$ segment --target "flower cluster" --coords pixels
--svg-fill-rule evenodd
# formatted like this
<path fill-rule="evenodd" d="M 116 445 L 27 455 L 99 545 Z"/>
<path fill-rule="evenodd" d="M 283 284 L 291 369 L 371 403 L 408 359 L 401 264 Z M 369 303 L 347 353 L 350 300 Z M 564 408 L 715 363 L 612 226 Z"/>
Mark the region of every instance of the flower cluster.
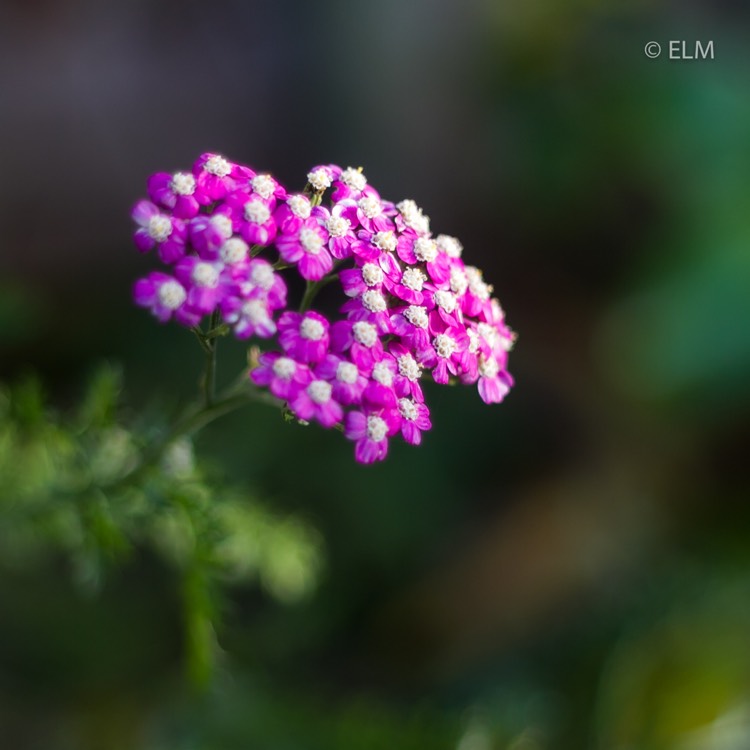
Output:
<path fill-rule="evenodd" d="M 148 181 L 149 200 L 139 201 L 132 214 L 139 227 L 134 238 L 142 253 L 154 249 L 172 272 L 154 272 L 134 284 L 135 303 L 150 309 L 158 319 L 195 327 L 209 313 L 230 327 L 238 338 L 277 338 L 278 348 L 261 354 L 250 376 L 254 384 L 268 388 L 300 421 L 316 421 L 326 428 L 339 426 L 355 445 L 355 458 L 363 464 L 386 458 L 389 439 L 399 435 L 416 446 L 431 423 L 421 383 L 428 372 L 436 383 L 476 384 L 481 398 L 487 403 L 501 402 L 514 382 L 507 370 L 507 358 L 515 337 L 505 323 L 503 310 L 479 270 L 462 262 L 462 245 L 454 236 L 431 234 L 429 219 L 412 199 L 395 203 L 382 199 L 359 169 L 325 165 L 310 170 L 303 193 L 290 193 L 272 177 L 213 154 L 203 154 L 189 172 L 154 174 Z M 345 300 L 334 320 L 306 307 L 318 287 L 337 277 Z M 283 269 L 293 269 L 306 281 L 309 289 L 299 310 L 288 309 Z"/>

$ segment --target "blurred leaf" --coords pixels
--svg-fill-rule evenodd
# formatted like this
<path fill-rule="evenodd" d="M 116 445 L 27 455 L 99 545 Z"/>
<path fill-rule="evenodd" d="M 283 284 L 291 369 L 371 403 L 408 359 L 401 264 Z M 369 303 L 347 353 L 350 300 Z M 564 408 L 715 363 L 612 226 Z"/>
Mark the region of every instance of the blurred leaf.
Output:
<path fill-rule="evenodd" d="M 750 651 L 746 648 L 750 627 L 750 592 L 747 583 L 706 571 L 691 579 L 686 578 L 664 615 L 641 625 L 623 639 L 612 655 L 602 680 L 598 715 L 599 747 L 614 750 L 634 747 L 657 750 L 685 750 L 698 734 L 704 737 L 703 750 L 750 746 L 750 723 L 736 727 L 736 734 L 730 744 L 709 739 L 712 729 L 741 705 L 750 710 Z"/>
<path fill-rule="evenodd" d="M 79 410 L 80 423 L 84 429 L 94 427 L 100 428 L 112 424 L 115 419 L 117 406 L 122 388 L 122 372 L 120 368 L 109 363 L 98 366 L 87 387 L 84 398 Z"/>

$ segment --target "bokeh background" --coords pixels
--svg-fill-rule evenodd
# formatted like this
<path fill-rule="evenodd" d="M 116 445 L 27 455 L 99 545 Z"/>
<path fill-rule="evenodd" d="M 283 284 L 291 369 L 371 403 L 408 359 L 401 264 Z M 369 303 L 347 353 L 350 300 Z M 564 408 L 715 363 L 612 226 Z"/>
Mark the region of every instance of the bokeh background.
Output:
<path fill-rule="evenodd" d="M 520 338 L 509 362 L 518 384 L 503 405 L 486 408 L 473 389 L 431 389 L 434 428 L 419 449 L 395 444 L 387 463 L 362 469 L 339 434 L 286 424 L 266 406 L 235 413 L 202 432 L 194 445 L 219 493 L 231 484 L 239 506 L 258 497 L 269 515 L 250 523 L 247 546 L 268 549 L 270 569 L 223 583 L 215 622 L 218 660 L 199 686 L 185 667 L 191 632 L 180 613 L 185 592 L 162 557 L 144 542 L 89 588 L 54 555 L 24 562 L 24 543 L 8 520 L 19 474 L 35 476 L 55 446 L 8 464 L 8 444 L 19 436 L 3 422 L 3 545 L 18 547 L 0 563 L 0 746 L 9 750 L 193 750 L 382 748 L 739 750 L 750 747 L 750 221 L 750 7 L 741 2 L 495 2 L 484 0 L 261 2 L 3 0 L 0 11 L 0 377 L 27 408 L 32 373 L 58 415 L 73 411 L 92 372 L 104 362 L 122 367 L 126 417 L 173 412 L 196 388 L 202 354 L 184 330 L 157 324 L 130 303 L 131 282 L 152 265 L 132 248 L 129 212 L 152 171 L 184 169 L 203 151 L 215 150 L 301 187 L 312 164 L 362 165 L 371 183 L 392 200 L 413 196 L 431 218 L 434 230 L 459 236 L 471 261 L 484 269 Z M 668 60 L 669 40 L 714 42 L 715 60 Z M 225 376 L 244 356 L 238 343 L 221 356 Z M 642 50 L 651 39 L 663 45 L 662 57 L 649 60 Z"/>

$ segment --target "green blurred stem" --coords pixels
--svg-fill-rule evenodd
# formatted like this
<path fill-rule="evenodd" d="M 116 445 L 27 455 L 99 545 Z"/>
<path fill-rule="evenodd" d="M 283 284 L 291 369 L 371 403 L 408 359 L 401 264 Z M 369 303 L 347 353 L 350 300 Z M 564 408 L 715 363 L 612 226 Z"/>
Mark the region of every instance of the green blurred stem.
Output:
<path fill-rule="evenodd" d="M 305 313 L 310 307 L 318 292 L 325 286 L 337 277 L 333 271 L 320 280 L 316 282 L 307 281 L 306 288 L 299 308 L 299 312 Z"/>
<path fill-rule="evenodd" d="M 166 446 L 178 437 L 190 435 L 198 431 L 216 419 L 252 403 L 265 403 L 278 406 L 279 402 L 269 394 L 249 387 L 242 392 L 227 395 L 197 409 L 189 410 L 178 420 L 168 432 L 163 441 Z"/>
<path fill-rule="evenodd" d="M 117 487 L 131 485 L 141 478 L 143 474 L 159 462 L 170 444 L 180 437 L 194 434 L 215 420 L 223 416 L 253 403 L 262 403 L 280 407 L 279 401 L 269 393 L 257 390 L 248 383 L 247 372 L 244 370 L 237 382 L 228 388 L 210 403 L 195 404 L 187 408 L 164 435 L 145 448 L 142 460 L 127 474 L 111 484 L 102 488 L 107 490 Z"/>
<path fill-rule="evenodd" d="M 207 345 L 205 372 L 203 380 L 203 384 L 204 400 L 206 407 L 210 407 L 214 401 L 217 360 L 217 353 L 218 339 L 214 336 L 209 337 L 212 333 L 218 329 L 220 320 L 218 309 L 212 313 L 209 326 L 209 336 L 204 337 Z"/>

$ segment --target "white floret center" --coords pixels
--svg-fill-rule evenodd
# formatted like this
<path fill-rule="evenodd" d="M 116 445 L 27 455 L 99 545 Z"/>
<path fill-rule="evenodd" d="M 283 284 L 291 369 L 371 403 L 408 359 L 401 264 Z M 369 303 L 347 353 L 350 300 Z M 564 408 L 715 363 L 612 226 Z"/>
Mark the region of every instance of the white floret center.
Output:
<path fill-rule="evenodd" d="M 309 200 L 306 196 L 300 195 L 293 195 L 288 199 L 287 203 L 292 213 L 297 217 L 303 219 L 309 218 L 311 214 L 311 205 Z"/>
<path fill-rule="evenodd" d="M 465 270 L 468 282 L 468 288 L 472 295 L 482 301 L 488 300 L 492 291 L 492 287 L 484 282 L 482 276 L 482 272 L 478 269 L 468 265 Z"/>
<path fill-rule="evenodd" d="M 375 442 L 380 442 L 385 439 L 387 432 L 387 424 L 381 417 L 370 415 L 367 419 L 367 438 Z"/>
<path fill-rule="evenodd" d="M 450 358 L 457 349 L 456 341 L 448 334 L 443 333 L 436 336 L 433 341 L 433 345 L 438 356 L 442 358 Z"/>
<path fill-rule="evenodd" d="M 336 238 L 340 238 L 346 235 L 350 227 L 350 222 L 345 218 L 341 216 L 332 216 L 326 220 L 325 225 L 331 237 Z"/>
<path fill-rule="evenodd" d="M 503 332 L 500 336 L 500 346 L 504 351 L 509 352 L 513 349 L 517 336 L 513 331 L 509 331 L 507 332 Z"/>
<path fill-rule="evenodd" d="M 232 235 L 233 231 L 231 218 L 223 214 L 217 214 L 211 217 L 210 221 L 212 225 L 223 239 L 228 240 Z"/>
<path fill-rule="evenodd" d="M 363 306 L 371 313 L 383 313 L 387 308 L 387 303 L 381 292 L 372 289 L 368 289 L 363 293 L 361 298 Z"/>
<path fill-rule="evenodd" d="M 329 382 L 322 380 L 314 380 L 307 388 L 307 394 L 314 403 L 321 405 L 328 403 L 330 401 L 332 392 L 332 386 Z"/>
<path fill-rule="evenodd" d="M 191 275 L 192 281 L 199 287 L 214 288 L 218 285 L 219 279 L 219 271 L 210 263 L 200 262 L 195 265 Z"/>
<path fill-rule="evenodd" d="M 351 189 L 355 191 L 362 191 L 365 187 L 367 183 L 367 179 L 361 171 L 355 168 L 349 167 L 341 173 L 340 180 Z"/>
<path fill-rule="evenodd" d="M 264 303 L 260 300 L 249 300 L 243 304 L 242 311 L 243 316 L 249 320 L 251 324 L 255 325 L 268 320 L 268 312 Z"/>
<path fill-rule="evenodd" d="M 499 335 L 497 329 L 488 323 L 480 322 L 477 326 L 477 330 L 480 336 L 494 349 L 494 348 L 498 342 Z"/>
<path fill-rule="evenodd" d="M 418 415 L 418 411 L 416 406 L 412 399 L 402 398 L 398 400 L 398 406 L 401 416 L 409 421 L 415 421 Z"/>
<path fill-rule="evenodd" d="M 414 220 L 421 212 L 415 201 L 409 199 L 405 199 L 398 203 L 397 207 L 405 223 L 408 225 L 410 221 Z"/>
<path fill-rule="evenodd" d="M 435 241 L 424 237 L 420 237 L 415 240 L 413 247 L 414 253 L 419 261 L 429 263 L 434 262 L 438 254 L 438 250 Z"/>
<path fill-rule="evenodd" d="M 455 311 L 457 304 L 457 298 L 453 293 L 443 290 L 437 290 L 434 295 L 434 301 L 439 307 L 449 314 L 453 313 Z"/>
<path fill-rule="evenodd" d="M 250 276 L 252 283 L 256 286 L 266 291 L 267 291 L 274 285 L 275 277 L 272 267 L 263 262 L 262 262 L 252 268 Z"/>
<path fill-rule="evenodd" d="M 294 360 L 288 357 L 279 357 L 273 364 L 272 369 L 275 376 L 284 380 L 290 380 L 294 375 L 296 371 L 296 364 Z"/>
<path fill-rule="evenodd" d="M 219 155 L 213 155 L 208 158 L 204 164 L 204 169 L 208 172 L 220 178 L 226 177 L 231 171 L 231 166 L 229 162 Z"/>
<path fill-rule="evenodd" d="M 459 296 L 463 294 L 468 289 L 468 279 L 463 269 L 456 267 L 452 267 L 450 274 L 450 286 L 452 291 Z"/>
<path fill-rule="evenodd" d="M 376 344 L 378 337 L 376 327 L 369 323 L 364 321 L 359 321 L 354 324 L 352 330 L 355 340 L 362 345 L 368 348 L 372 347 Z"/>
<path fill-rule="evenodd" d="M 265 200 L 269 199 L 274 193 L 275 189 L 275 182 L 269 175 L 263 174 L 254 176 L 251 181 L 251 186 L 253 191 Z"/>
<path fill-rule="evenodd" d="M 401 215 L 403 221 L 406 226 L 411 228 L 419 233 L 424 234 L 429 233 L 429 218 L 423 214 L 421 210 L 413 200 L 407 199 L 397 204 L 397 208 Z"/>
<path fill-rule="evenodd" d="M 374 195 L 370 195 L 361 198 L 358 202 L 358 207 L 367 219 L 374 219 L 382 213 L 382 207 L 380 202 Z"/>
<path fill-rule="evenodd" d="M 405 318 L 414 326 L 425 330 L 428 326 L 428 317 L 426 308 L 422 306 L 410 305 L 403 313 Z"/>
<path fill-rule="evenodd" d="M 382 284 L 384 278 L 384 274 L 382 270 L 378 265 L 371 263 L 365 263 L 363 266 L 361 271 L 363 280 L 366 285 L 371 287 Z"/>
<path fill-rule="evenodd" d="M 171 235 L 173 227 L 170 218 L 164 215 L 158 214 L 151 217 L 148 222 L 147 230 L 150 237 L 156 242 L 160 243 L 165 241 Z"/>
<path fill-rule="evenodd" d="M 315 230 L 308 227 L 303 227 L 300 232 L 299 237 L 299 241 L 303 248 L 308 254 L 315 255 L 319 254 L 323 246 L 324 242 L 323 238 Z"/>
<path fill-rule="evenodd" d="M 400 375 L 413 382 L 417 381 L 421 377 L 422 371 L 421 367 L 411 354 L 407 353 L 398 357 L 397 361 Z"/>
<path fill-rule="evenodd" d="M 227 240 L 222 246 L 220 250 L 220 257 L 223 262 L 229 265 L 238 264 L 245 260 L 248 256 L 249 249 L 247 244 L 240 237 L 234 237 Z"/>
<path fill-rule="evenodd" d="M 379 249 L 389 252 L 393 252 L 397 249 L 398 242 L 396 237 L 392 231 L 388 230 L 389 231 L 380 231 L 374 234 L 371 240 L 372 244 Z"/>
<path fill-rule="evenodd" d="M 393 384 L 394 373 L 389 367 L 386 361 L 380 361 L 374 365 L 372 373 L 372 378 L 383 386 L 389 387 Z"/>
<path fill-rule="evenodd" d="M 339 382 L 345 383 L 351 385 L 356 383 L 359 374 L 356 364 L 349 362 L 340 362 L 337 367 L 336 378 Z"/>
<path fill-rule="evenodd" d="M 307 177 L 308 181 L 315 191 L 321 192 L 327 189 L 331 184 L 331 179 L 326 169 L 320 168 L 307 173 Z"/>
<path fill-rule="evenodd" d="M 449 235 L 441 234 L 436 239 L 436 243 L 439 249 L 452 258 L 457 259 L 461 257 L 463 249 L 462 245 L 458 239 Z"/>
<path fill-rule="evenodd" d="M 161 305 L 170 310 L 175 310 L 182 305 L 186 298 L 186 291 L 178 281 L 174 280 L 168 280 L 160 286 L 158 293 L 158 298 Z"/>
<path fill-rule="evenodd" d="M 478 361 L 478 368 L 481 376 L 487 378 L 491 379 L 496 377 L 499 371 L 499 365 L 495 357 L 488 358 L 481 354 Z"/>
<path fill-rule="evenodd" d="M 300 327 L 300 334 L 302 338 L 313 341 L 319 341 L 325 336 L 325 328 L 321 322 L 314 318 L 307 317 L 302 320 Z"/>
<path fill-rule="evenodd" d="M 479 349 L 479 336 L 475 330 L 471 329 L 467 329 L 467 333 L 469 337 L 470 342 L 468 350 L 471 354 L 476 354 Z"/>
<path fill-rule="evenodd" d="M 265 224 L 270 218 L 270 210 L 261 200 L 252 200 L 245 203 L 244 210 L 245 217 L 249 222 L 260 225 Z"/>
<path fill-rule="evenodd" d="M 193 175 L 189 173 L 178 172 L 173 175 L 170 184 L 170 188 L 174 194 L 179 195 L 186 196 L 193 195 L 196 185 L 195 179 Z"/>
<path fill-rule="evenodd" d="M 427 279 L 426 275 L 418 268 L 411 267 L 406 269 L 403 273 L 401 281 L 402 285 L 416 292 L 421 292 L 424 284 Z"/>

